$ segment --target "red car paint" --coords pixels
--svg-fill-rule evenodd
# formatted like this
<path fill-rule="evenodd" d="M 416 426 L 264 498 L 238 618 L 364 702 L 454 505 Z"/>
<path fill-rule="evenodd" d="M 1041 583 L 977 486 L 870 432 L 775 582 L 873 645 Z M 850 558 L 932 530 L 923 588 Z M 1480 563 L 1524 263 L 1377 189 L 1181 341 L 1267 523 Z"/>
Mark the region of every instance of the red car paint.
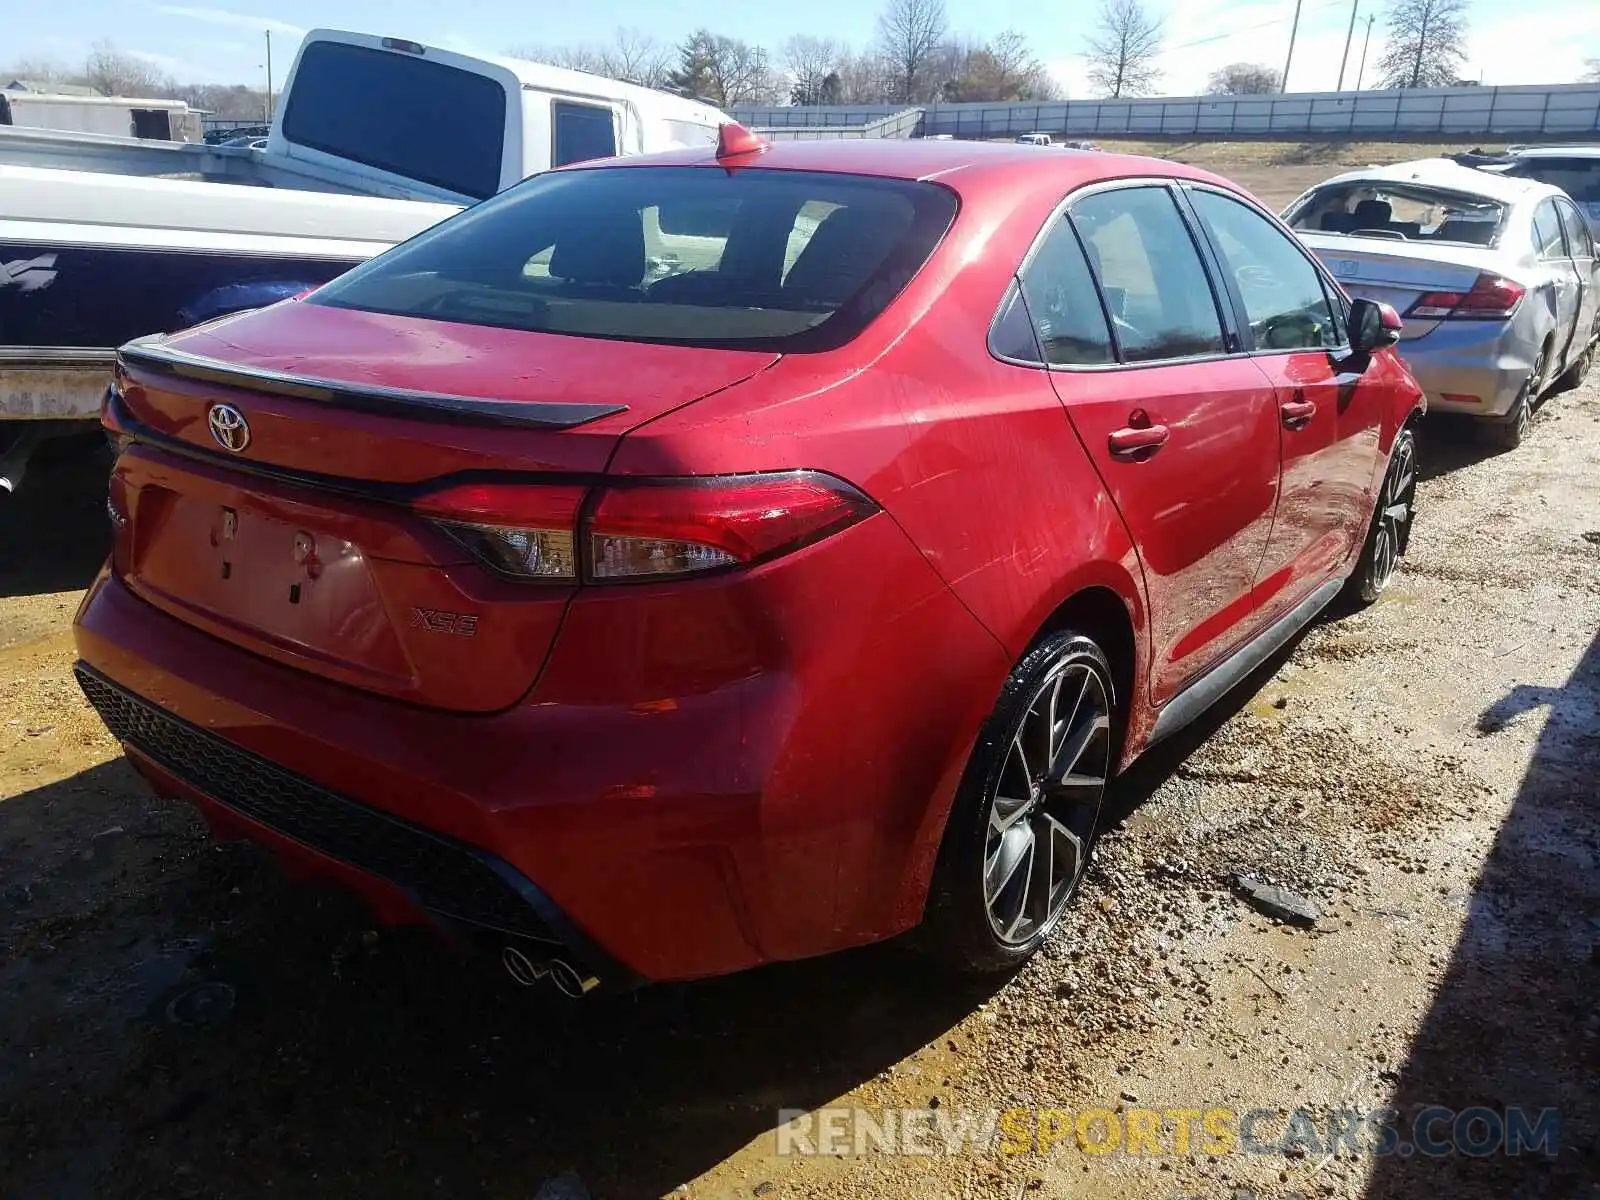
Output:
<path fill-rule="evenodd" d="M 1356 364 L 1319 350 L 1059 373 L 1000 360 L 985 339 L 1020 262 L 1064 198 L 1090 184 L 1131 177 L 1229 184 L 1172 162 L 929 141 L 904 143 L 785 143 L 738 159 L 760 169 L 934 180 L 957 195 L 960 211 L 924 265 L 880 314 L 845 344 L 807 354 L 621 342 L 288 302 L 174 336 L 164 346 L 231 366 L 322 381 L 302 388 L 252 389 L 225 374 L 164 373 L 125 359 L 106 425 L 125 441 L 112 484 L 117 544 L 76 618 L 79 655 L 96 678 L 297 778 L 505 863 L 538 893 L 540 909 L 599 971 L 656 980 L 710 975 L 886 938 L 919 921 L 946 816 L 976 735 L 1012 666 L 1064 605 L 1121 613 L 1127 631 L 1124 766 L 1140 754 L 1166 701 L 1322 584 L 1351 571 L 1395 434 L 1422 401 L 1414 382 L 1388 349 Z M 752 565 L 677 580 L 532 582 L 493 575 L 437 524 L 427 497 L 463 481 L 530 484 L 557 523 L 603 519 L 606 494 L 650 500 L 628 483 L 795 470 L 824 472 L 871 506 L 820 539 Z M 319 872 L 357 884 L 391 917 L 418 910 L 413 880 L 377 878 L 275 829 L 134 747 L 133 759 L 160 792 L 194 799 L 226 831 L 258 837 Z M 570 429 L 474 424 L 338 404 L 338 384 L 513 402 L 626 405 Z M 206 422 L 219 401 L 249 415 L 250 443 L 235 455 L 219 451 Z M 709 151 L 685 151 L 604 169 L 722 168 Z M 1148 457 L 1111 454 L 1112 437 L 1160 426 L 1166 438 Z"/>

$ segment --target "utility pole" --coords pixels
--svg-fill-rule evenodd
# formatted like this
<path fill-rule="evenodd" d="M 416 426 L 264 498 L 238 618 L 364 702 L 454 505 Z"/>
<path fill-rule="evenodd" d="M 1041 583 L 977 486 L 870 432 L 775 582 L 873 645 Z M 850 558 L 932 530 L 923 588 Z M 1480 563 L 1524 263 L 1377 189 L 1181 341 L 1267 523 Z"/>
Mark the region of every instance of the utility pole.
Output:
<path fill-rule="evenodd" d="M 1353 33 L 1356 23 L 1360 0 L 1352 0 L 1352 9 L 1350 21 L 1347 32 L 1347 38 L 1343 53 L 1336 91 L 1342 92 L 1346 69 L 1353 38 Z"/>
<path fill-rule="evenodd" d="M 265 106 L 266 122 L 270 124 L 273 118 L 274 93 L 273 88 L 272 53 L 271 33 L 270 29 L 265 31 L 266 47 L 266 65 L 267 87 Z"/>
<path fill-rule="evenodd" d="M 1376 14 L 1369 14 L 1366 23 L 1367 27 L 1355 87 L 1356 92 L 1360 90 L 1364 76 L 1364 69 L 1370 43 L 1370 39 L 1373 25 L 1376 19 Z"/>
<path fill-rule="evenodd" d="M 1299 22 L 1303 0 L 1296 0 L 1296 3 L 1287 56 L 1280 88 L 1281 93 L 1287 93 L 1287 87 Z"/>

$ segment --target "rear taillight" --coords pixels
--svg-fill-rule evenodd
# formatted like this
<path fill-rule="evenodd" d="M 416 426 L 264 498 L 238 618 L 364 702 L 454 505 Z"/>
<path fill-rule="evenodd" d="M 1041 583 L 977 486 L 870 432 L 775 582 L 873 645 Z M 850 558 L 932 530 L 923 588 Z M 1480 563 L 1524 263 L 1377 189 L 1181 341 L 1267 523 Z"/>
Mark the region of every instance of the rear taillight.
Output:
<path fill-rule="evenodd" d="M 1406 316 L 1430 319 L 1505 319 L 1513 315 L 1527 290 L 1511 280 L 1482 273 L 1467 292 L 1429 292 L 1420 297 L 1407 312 Z"/>
<path fill-rule="evenodd" d="M 429 495 L 416 504 L 417 511 L 431 519 L 490 570 L 510 578 L 571 582 L 578 578 L 574 531 L 585 493 L 583 487 L 476 483 L 460 485 Z"/>
<path fill-rule="evenodd" d="M 876 509 L 871 500 L 843 481 L 820 472 L 796 471 L 719 477 L 630 481 L 599 486 L 584 506 L 584 488 L 530 484 L 467 484 L 431 494 L 415 505 L 485 566 L 501 575 L 529 580 L 615 582 L 680 577 L 757 563 L 803 547 L 860 520 Z"/>
<path fill-rule="evenodd" d="M 875 507 L 865 496 L 831 475 L 797 472 L 711 478 L 605 489 L 584 525 L 589 578 L 599 581 L 687 574 L 756 562 L 804 546 L 862 518 Z"/>

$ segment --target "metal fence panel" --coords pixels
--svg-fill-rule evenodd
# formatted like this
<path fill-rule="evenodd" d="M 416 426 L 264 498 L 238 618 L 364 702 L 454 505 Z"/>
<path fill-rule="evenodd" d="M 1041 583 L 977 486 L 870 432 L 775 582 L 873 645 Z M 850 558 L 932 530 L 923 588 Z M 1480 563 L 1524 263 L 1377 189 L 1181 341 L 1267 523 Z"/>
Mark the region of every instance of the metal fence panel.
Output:
<path fill-rule="evenodd" d="M 1293 93 L 1289 95 L 1052 102 L 941 104 L 903 110 L 891 105 L 747 108 L 733 109 L 734 118 L 759 129 L 792 131 L 785 136 L 814 136 L 816 130 L 854 128 L 853 137 L 906 136 L 904 113 L 913 112 L 920 133 L 989 138 L 1041 131 L 1067 137 L 1168 136 L 1426 135 L 1439 134 L 1468 138 L 1492 135 L 1600 135 L 1600 84 L 1557 85 L 1328 93 Z"/>

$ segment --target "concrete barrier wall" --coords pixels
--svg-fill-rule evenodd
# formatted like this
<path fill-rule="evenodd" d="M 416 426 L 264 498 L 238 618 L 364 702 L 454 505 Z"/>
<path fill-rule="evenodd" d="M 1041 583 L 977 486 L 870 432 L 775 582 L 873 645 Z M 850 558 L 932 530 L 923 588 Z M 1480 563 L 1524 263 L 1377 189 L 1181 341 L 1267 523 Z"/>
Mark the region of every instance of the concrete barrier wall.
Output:
<path fill-rule="evenodd" d="M 1381 91 L 1257 96 L 926 105 L 919 110 L 903 110 L 895 106 L 783 107 L 734 109 L 734 118 L 781 136 L 886 136 L 864 131 L 867 126 L 919 111 L 922 135 L 947 134 L 959 137 L 1002 137 L 1038 131 L 1072 137 L 1155 136 L 1442 135 L 1451 137 L 1600 135 L 1600 83 L 1550 86 L 1483 87 L 1406 91 Z M 843 126 L 864 130 L 845 135 Z"/>

